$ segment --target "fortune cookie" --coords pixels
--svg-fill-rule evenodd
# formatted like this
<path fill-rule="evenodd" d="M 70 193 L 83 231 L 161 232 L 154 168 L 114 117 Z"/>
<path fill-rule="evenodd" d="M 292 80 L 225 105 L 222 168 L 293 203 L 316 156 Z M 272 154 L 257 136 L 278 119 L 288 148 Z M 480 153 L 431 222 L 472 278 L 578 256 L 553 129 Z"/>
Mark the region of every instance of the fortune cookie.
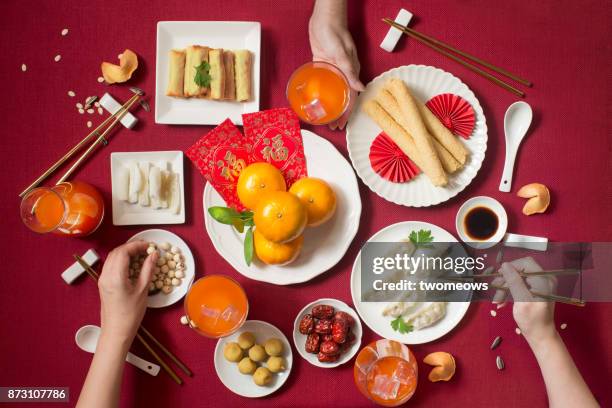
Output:
<path fill-rule="evenodd" d="M 456 369 L 456 365 L 454 357 L 450 353 L 444 352 L 436 352 L 428 354 L 422 362 L 435 367 L 429 372 L 428 379 L 433 382 L 442 381 L 449 381 L 453 376 Z"/>
<path fill-rule="evenodd" d="M 127 49 L 119 56 L 119 66 L 108 62 L 102 62 L 101 69 L 104 80 L 109 84 L 125 82 L 130 79 L 133 73 L 138 68 L 138 60 L 137 55 L 132 51 Z"/>
<path fill-rule="evenodd" d="M 517 193 L 517 196 L 528 199 L 522 210 L 523 214 L 528 215 L 528 216 L 537 213 L 544 213 L 550 204 L 550 193 L 548 189 L 545 185 L 538 183 L 532 183 L 521 187 Z"/>

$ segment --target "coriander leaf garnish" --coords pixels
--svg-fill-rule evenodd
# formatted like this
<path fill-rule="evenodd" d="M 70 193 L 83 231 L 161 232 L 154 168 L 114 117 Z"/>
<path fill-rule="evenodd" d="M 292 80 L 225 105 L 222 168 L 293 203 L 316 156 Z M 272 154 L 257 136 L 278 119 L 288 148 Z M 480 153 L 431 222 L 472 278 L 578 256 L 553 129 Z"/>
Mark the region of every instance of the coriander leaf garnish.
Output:
<path fill-rule="evenodd" d="M 194 82 L 200 87 L 209 87 L 210 85 L 211 77 L 209 73 L 210 68 L 210 64 L 206 61 L 202 61 L 200 65 L 195 67 L 196 73 L 194 78 Z"/>
<path fill-rule="evenodd" d="M 401 316 L 400 316 L 390 322 L 391 326 L 393 330 L 398 332 L 401 334 L 405 334 L 409 333 L 413 331 L 413 326 L 409 324 L 406 323 Z"/>
<path fill-rule="evenodd" d="M 409 236 L 410 241 L 417 247 L 432 247 L 426 244 L 433 242 L 434 239 L 432 235 L 430 230 L 424 230 L 422 229 L 418 231 L 412 231 Z"/>

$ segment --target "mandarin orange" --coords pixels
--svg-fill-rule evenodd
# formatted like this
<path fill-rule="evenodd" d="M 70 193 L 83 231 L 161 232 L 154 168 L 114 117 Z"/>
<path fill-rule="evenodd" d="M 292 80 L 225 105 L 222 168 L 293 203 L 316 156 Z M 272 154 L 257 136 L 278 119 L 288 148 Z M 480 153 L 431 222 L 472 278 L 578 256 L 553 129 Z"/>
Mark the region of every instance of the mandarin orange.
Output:
<path fill-rule="evenodd" d="M 239 176 L 237 184 L 237 194 L 240 201 L 244 206 L 250 209 L 254 209 L 259 199 L 266 193 L 272 191 L 286 191 L 286 185 L 285 180 L 281 172 L 274 165 L 264 162 L 258 162 L 250 165 L 243 169 Z"/>
<path fill-rule="evenodd" d="M 294 261 L 298 256 L 302 247 L 304 239 L 303 234 L 293 240 L 285 243 L 277 243 L 267 240 L 256 228 L 254 231 L 254 247 L 257 258 L 266 264 L 275 265 L 286 265 Z"/>
<path fill-rule="evenodd" d="M 321 179 L 312 177 L 304 177 L 293 184 L 288 192 L 295 194 L 302 202 L 306 208 L 308 215 L 308 226 L 317 226 L 329 220 L 333 215 L 336 209 L 336 196 L 334 190 L 330 187 L 328 183 Z"/>
<path fill-rule="evenodd" d="M 253 220 L 257 230 L 268 240 L 277 243 L 284 243 L 293 240 L 301 235 L 307 223 L 307 213 L 305 207 L 297 196 L 288 192 L 280 191 L 269 192 L 259 199 L 257 206 L 255 207 Z"/>

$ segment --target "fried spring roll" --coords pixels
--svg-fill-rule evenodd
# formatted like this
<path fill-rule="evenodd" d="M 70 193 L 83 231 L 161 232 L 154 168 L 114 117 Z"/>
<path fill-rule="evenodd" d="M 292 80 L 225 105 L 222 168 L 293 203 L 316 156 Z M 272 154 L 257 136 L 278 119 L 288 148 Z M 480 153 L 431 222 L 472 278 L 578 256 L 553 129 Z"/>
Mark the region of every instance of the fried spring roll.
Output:
<path fill-rule="evenodd" d="M 364 103 L 362 110 L 394 141 L 394 143 L 422 170 L 422 161 L 417 148 L 412 137 L 406 132 L 404 128 L 395 121 L 382 107 L 379 103 L 374 100 L 369 100 Z"/>
<path fill-rule="evenodd" d="M 401 79 L 393 78 L 386 82 L 385 87 L 394 97 L 399 105 L 403 115 L 406 119 L 407 129 L 406 129 L 413 138 L 423 165 L 421 168 L 430 179 L 435 186 L 445 186 L 448 182 L 446 174 L 436 152 L 434 145 L 433 138 L 429 133 L 422 119 L 419 111 L 418 104 L 410 93 L 405 83 Z"/>
<path fill-rule="evenodd" d="M 197 45 L 193 45 L 186 48 L 185 72 L 184 91 L 184 95 L 187 97 L 201 97 L 207 94 L 207 87 L 200 87 L 195 81 L 195 77 L 198 71 L 197 67 L 201 66 L 201 63 L 208 60 L 208 49 L 209 48 Z"/>
<path fill-rule="evenodd" d="M 234 53 L 226 49 L 223 54 L 225 74 L 225 85 L 224 90 L 223 99 L 230 100 L 235 100 L 236 98 L 235 82 L 234 63 Z"/>
<path fill-rule="evenodd" d="M 418 108 L 424 123 L 431 135 L 447 149 L 457 161 L 463 165 L 467 160 L 469 152 L 457 136 L 453 135 L 427 107 L 419 101 L 417 101 Z"/>
<path fill-rule="evenodd" d="M 183 97 L 183 88 L 185 69 L 185 50 L 171 50 L 169 53 L 169 80 L 166 93 L 167 96 Z"/>
<path fill-rule="evenodd" d="M 246 50 L 235 50 L 235 71 L 236 101 L 247 101 L 251 99 L 252 88 L 251 81 L 251 75 L 252 57 L 250 51 Z"/>
<path fill-rule="evenodd" d="M 413 139 L 409 132 L 406 130 L 407 128 L 406 118 L 402 114 L 400 107 L 394 97 L 385 89 L 381 89 L 375 98 L 375 99 L 381 106 L 396 122 L 402 126 L 410 138 Z M 450 154 L 451 153 L 434 138 L 434 146 L 445 171 L 452 174 L 453 173 L 463 166 Z"/>
<path fill-rule="evenodd" d="M 209 72 L 211 77 L 210 90 L 210 98 L 218 100 L 223 98 L 225 84 L 225 75 L 223 56 L 223 49 L 211 49 L 208 54 L 210 67 L 210 71 Z"/>

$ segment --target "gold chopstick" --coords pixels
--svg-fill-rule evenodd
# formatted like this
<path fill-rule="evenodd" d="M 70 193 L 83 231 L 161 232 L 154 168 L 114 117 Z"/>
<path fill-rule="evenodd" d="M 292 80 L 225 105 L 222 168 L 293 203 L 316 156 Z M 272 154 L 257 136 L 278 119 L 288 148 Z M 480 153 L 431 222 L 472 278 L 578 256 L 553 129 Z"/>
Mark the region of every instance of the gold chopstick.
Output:
<path fill-rule="evenodd" d="M 582 307 L 586 306 L 586 302 L 582 299 L 566 297 L 558 295 L 552 294 L 548 294 L 537 291 L 530 289 L 528 289 L 530 293 L 534 296 L 536 296 L 544 299 L 566 304 Z M 509 288 L 503 286 L 490 284 L 490 286 L 495 289 L 500 290 L 509 291 Z"/>
<path fill-rule="evenodd" d="M 124 109 L 122 108 L 120 113 L 116 116 L 115 116 L 113 121 L 105 130 L 76 161 L 58 180 L 55 184 L 59 184 L 67 180 L 71 175 L 87 158 L 99 145 L 107 142 L 106 137 L 116 126 L 120 121 L 129 111 L 129 110 L 140 97 L 139 95 L 134 95 L 126 104 Z"/>
<path fill-rule="evenodd" d="M 501 87 L 520 97 L 524 97 L 525 93 L 518 89 L 494 76 L 474 65 L 457 57 L 429 40 L 408 30 L 407 27 L 397 23 L 389 18 L 384 18 L 383 21 L 388 24 L 398 29 L 407 35 L 416 40 L 442 54 L 492 82 Z M 442 44 L 444 43 L 438 42 Z"/>
<path fill-rule="evenodd" d="M 186 366 L 147 330 L 144 326 L 140 325 L 139 328 L 173 361 L 188 375 L 191 377 L 193 374 Z M 137 334 L 137 338 L 153 356 L 156 360 L 172 378 L 176 382 L 181 386 L 182 381 L 170 366 L 167 365 L 161 358 L 144 339 L 138 332 Z M 73 254 L 74 259 L 81 265 L 89 276 L 96 282 L 98 281 L 99 277 L 98 273 L 77 254 Z"/>
<path fill-rule="evenodd" d="M 19 194 L 19 198 L 25 196 L 28 192 L 36 187 L 44 180 L 48 177 L 71 157 L 85 146 L 85 144 L 91 140 L 95 136 L 100 136 L 102 129 L 124 111 L 126 106 L 136 97 L 141 95 L 136 94 L 131 97 L 120 109 L 106 119 L 98 126 L 71 149 L 35 180 Z"/>
<path fill-rule="evenodd" d="M 544 270 L 540 271 L 530 272 L 519 271 L 519 275 L 522 277 L 538 276 L 553 275 L 568 275 L 577 274 L 581 271 L 577 269 L 556 269 L 554 270 Z M 499 277 L 504 275 L 498 272 L 496 273 L 487 274 L 467 275 L 463 275 L 453 276 L 449 278 L 467 279 L 476 278 Z"/>

